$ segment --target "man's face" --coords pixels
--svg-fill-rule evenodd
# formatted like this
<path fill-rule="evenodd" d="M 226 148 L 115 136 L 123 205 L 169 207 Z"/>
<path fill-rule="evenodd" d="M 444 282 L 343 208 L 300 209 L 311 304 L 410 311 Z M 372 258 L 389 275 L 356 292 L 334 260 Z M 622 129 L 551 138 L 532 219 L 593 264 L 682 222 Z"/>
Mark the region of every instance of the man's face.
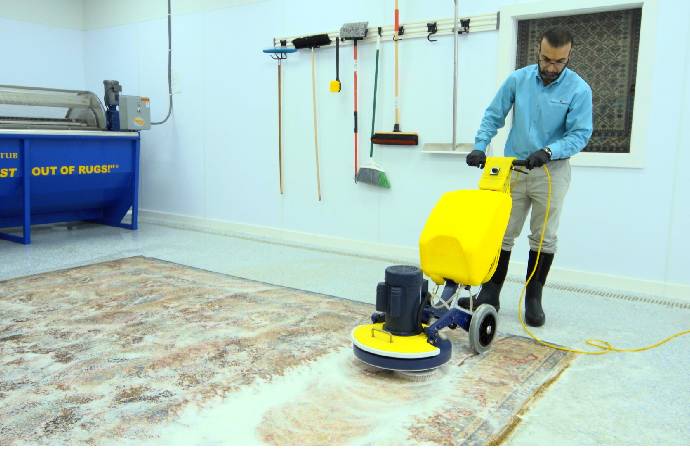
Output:
<path fill-rule="evenodd" d="M 550 45 L 548 41 L 544 38 L 540 43 L 538 60 L 541 78 L 545 81 L 550 82 L 556 79 L 565 68 L 569 60 L 572 44 L 569 43 L 561 47 L 554 47 Z"/>

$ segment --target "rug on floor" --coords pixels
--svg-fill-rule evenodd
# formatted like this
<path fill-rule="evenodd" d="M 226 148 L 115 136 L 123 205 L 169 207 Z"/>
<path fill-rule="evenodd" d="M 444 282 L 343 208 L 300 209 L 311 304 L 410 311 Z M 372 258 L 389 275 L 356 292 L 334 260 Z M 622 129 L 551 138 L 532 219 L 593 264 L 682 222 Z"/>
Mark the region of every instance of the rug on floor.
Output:
<path fill-rule="evenodd" d="M 464 330 L 448 331 L 455 350 L 450 362 L 427 379 L 410 379 L 383 371 L 369 370 L 351 356 L 350 329 L 368 320 L 373 305 L 243 279 L 145 257 L 135 257 L 0 282 L 0 441 L 0 445 L 209 444 L 277 444 L 482 445 L 499 443 L 519 421 L 520 412 L 567 368 L 572 357 L 517 336 L 499 335 L 490 352 L 477 356 L 471 352 Z"/>

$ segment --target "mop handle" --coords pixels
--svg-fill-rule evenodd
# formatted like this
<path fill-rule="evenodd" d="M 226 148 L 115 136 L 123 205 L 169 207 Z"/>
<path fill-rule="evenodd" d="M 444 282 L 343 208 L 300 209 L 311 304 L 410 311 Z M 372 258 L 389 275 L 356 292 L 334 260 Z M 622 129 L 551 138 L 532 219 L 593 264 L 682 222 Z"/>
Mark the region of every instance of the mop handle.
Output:
<path fill-rule="evenodd" d="M 278 157 L 279 159 L 279 175 L 280 191 L 281 195 L 284 194 L 283 168 L 282 153 L 282 79 L 281 62 L 279 59 L 278 66 L 278 135 L 279 153 Z"/>
<path fill-rule="evenodd" d="M 379 60 L 381 40 L 381 28 L 379 27 L 379 32 L 377 38 L 376 57 L 375 74 L 375 80 L 373 98 L 372 124 L 371 131 L 371 136 L 373 136 L 375 132 L 376 103 L 377 91 L 378 78 L 379 66 Z M 373 158 L 374 145 L 373 140 L 370 140 L 370 158 Z"/>
<path fill-rule="evenodd" d="M 399 29 L 399 17 L 398 0 L 395 0 L 395 11 L 394 34 L 394 62 L 395 84 L 395 126 L 394 131 L 399 131 L 400 118 L 399 97 L 399 86 L 398 63 L 398 51 Z"/>
<path fill-rule="evenodd" d="M 317 189 L 318 201 L 322 200 L 321 193 L 319 151 L 317 129 L 318 125 L 317 120 L 316 93 L 316 64 L 314 47 L 312 47 L 312 94 L 313 112 L 314 134 L 316 165 Z"/>
<path fill-rule="evenodd" d="M 358 51 L 357 40 L 355 39 L 353 43 L 354 53 L 354 162 L 355 180 L 357 175 L 358 169 Z"/>

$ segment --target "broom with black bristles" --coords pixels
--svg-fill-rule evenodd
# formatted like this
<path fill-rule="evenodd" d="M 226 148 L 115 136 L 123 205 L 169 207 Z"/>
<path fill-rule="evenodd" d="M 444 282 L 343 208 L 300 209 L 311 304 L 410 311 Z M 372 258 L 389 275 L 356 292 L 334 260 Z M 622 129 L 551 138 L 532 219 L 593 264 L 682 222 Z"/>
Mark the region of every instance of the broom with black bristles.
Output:
<path fill-rule="evenodd" d="M 395 0 L 395 13 L 394 38 L 395 86 L 395 122 L 393 132 L 378 132 L 374 133 L 371 139 L 373 143 L 385 145 L 418 145 L 418 134 L 413 132 L 408 132 L 404 133 L 400 131 L 399 87 L 398 62 L 398 49 L 399 33 L 400 29 L 399 24 L 399 17 L 398 0 Z"/>
<path fill-rule="evenodd" d="M 320 34 L 298 38 L 292 41 L 295 48 L 300 49 L 307 48 L 311 49 L 312 75 L 312 93 L 313 117 L 315 153 L 316 165 L 317 191 L 318 202 L 322 200 L 320 176 L 320 155 L 318 141 L 318 126 L 317 117 L 316 94 L 316 66 L 315 53 L 314 49 L 332 43 L 328 34 Z"/>

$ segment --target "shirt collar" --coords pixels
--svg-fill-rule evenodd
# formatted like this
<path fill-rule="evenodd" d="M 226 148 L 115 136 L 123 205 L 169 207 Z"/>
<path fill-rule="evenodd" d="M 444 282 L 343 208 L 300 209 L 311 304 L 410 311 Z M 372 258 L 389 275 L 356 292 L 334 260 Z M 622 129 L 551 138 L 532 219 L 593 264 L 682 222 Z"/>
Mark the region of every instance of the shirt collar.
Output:
<path fill-rule="evenodd" d="M 556 80 L 552 81 L 549 85 L 555 85 L 560 83 L 569 69 L 570 68 L 566 67 L 564 69 Z M 535 64 L 535 68 L 534 70 L 535 76 L 541 84 L 543 81 L 541 78 L 539 68 L 539 64 Z"/>

